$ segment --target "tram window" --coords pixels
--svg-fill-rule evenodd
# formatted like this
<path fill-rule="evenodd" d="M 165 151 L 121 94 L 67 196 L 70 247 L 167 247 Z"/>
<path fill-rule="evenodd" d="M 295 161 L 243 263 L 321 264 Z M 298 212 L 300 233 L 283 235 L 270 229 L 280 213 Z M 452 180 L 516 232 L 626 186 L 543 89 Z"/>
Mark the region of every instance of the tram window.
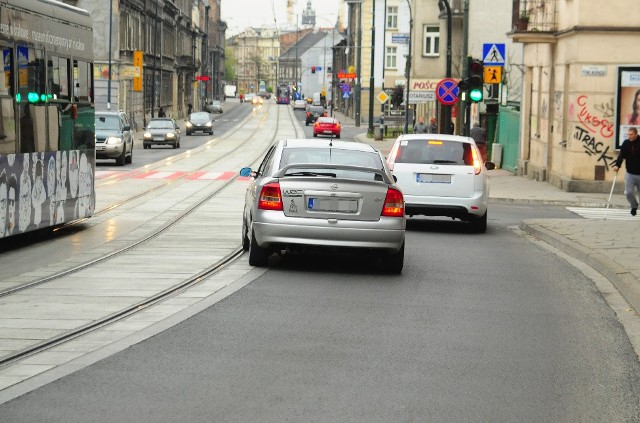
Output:
<path fill-rule="evenodd" d="M 48 70 L 49 84 L 48 91 L 54 100 L 70 100 L 69 79 L 68 71 L 69 69 L 69 59 L 50 56 L 48 62 Z"/>
<path fill-rule="evenodd" d="M 74 61 L 74 95 L 79 102 L 91 102 L 92 100 L 91 95 L 93 90 L 92 65 L 83 61 Z"/>
<path fill-rule="evenodd" d="M 0 72 L 0 154 L 6 155 L 16 153 L 16 139 L 15 118 L 13 92 L 13 51 L 10 47 L 0 46 L 0 51 L 2 52 L 3 64 L 3 72 Z"/>

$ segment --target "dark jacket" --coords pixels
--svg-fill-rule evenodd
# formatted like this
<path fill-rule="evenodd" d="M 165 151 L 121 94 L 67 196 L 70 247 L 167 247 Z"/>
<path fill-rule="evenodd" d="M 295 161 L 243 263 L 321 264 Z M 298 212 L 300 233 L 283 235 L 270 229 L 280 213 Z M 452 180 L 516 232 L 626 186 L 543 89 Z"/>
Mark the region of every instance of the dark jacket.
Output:
<path fill-rule="evenodd" d="M 626 169 L 627 173 L 636 175 L 640 175 L 640 137 L 633 142 L 626 139 L 622 144 L 620 148 L 620 152 L 616 161 L 615 162 L 615 166 L 620 167 L 623 160 L 626 162 Z"/>

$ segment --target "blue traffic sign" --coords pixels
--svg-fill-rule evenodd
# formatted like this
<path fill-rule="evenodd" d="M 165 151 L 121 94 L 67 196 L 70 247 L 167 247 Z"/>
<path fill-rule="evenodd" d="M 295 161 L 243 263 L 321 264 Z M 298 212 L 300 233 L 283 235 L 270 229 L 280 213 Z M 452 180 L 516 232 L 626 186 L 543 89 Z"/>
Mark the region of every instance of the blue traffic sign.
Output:
<path fill-rule="evenodd" d="M 506 48 L 504 43 L 483 43 L 483 60 L 484 64 L 494 66 L 505 66 Z"/>
<path fill-rule="evenodd" d="M 342 98 L 347 99 L 349 98 L 350 94 L 349 92 L 343 92 Z"/>
<path fill-rule="evenodd" d="M 451 105 L 455 104 L 458 100 L 458 95 L 459 89 L 457 81 L 451 78 L 445 78 L 438 82 L 436 86 L 436 97 L 439 102 L 444 105 Z"/>

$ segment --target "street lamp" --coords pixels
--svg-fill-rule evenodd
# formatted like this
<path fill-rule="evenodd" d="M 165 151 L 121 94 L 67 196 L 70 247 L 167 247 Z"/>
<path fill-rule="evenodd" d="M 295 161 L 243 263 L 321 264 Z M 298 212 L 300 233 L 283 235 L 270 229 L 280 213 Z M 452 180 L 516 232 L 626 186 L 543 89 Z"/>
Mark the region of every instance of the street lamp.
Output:
<path fill-rule="evenodd" d="M 375 4 L 375 0 L 373 0 L 372 9 L 372 17 L 371 40 L 370 67 L 369 95 L 368 133 L 372 133 L 373 131 L 374 97 L 374 82 L 375 84 L 374 75 L 375 53 L 375 10 L 376 6 Z"/>
<path fill-rule="evenodd" d="M 349 4 L 358 4 L 357 28 L 358 28 L 356 45 L 356 70 L 355 93 L 354 105 L 355 117 L 355 126 L 360 128 L 361 89 L 361 61 L 362 39 L 362 0 L 345 0 Z"/>
<path fill-rule="evenodd" d="M 109 0 L 110 3 L 109 8 L 109 43 L 108 50 L 109 48 L 108 57 L 108 83 L 107 104 L 107 109 L 110 110 L 111 108 L 111 93 L 112 71 L 112 28 L 113 6 L 113 0 Z"/>
<path fill-rule="evenodd" d="M 444 11 L 447 15 L 447 41 L 446 64 L 446 73 L 445 77 L 451 78 L 452 44 L 452 17 L 450 5 L 448 0 L 439 0 L 438 5 L 441 13 Z M 442 133 L 449 133 L 451 130 L 451 106 L 443 106 L 443 116 L 442 120 L 443 124 Z"/>
<path fill-rule="evenodd" d="M 412 50 L 413 17 L 412 12 L 411 4 L 411 0 L 407 0 L 407 4 L 409 9 L 409 38 L 408 51 L 405 69 L 406 82 L 405 93 L 406 97 L 405 102 L 405 117 L 404 134 L 408 134 L 409 120 L 409 109 L 410 87 L 410 74 L 411 70 Z"/>

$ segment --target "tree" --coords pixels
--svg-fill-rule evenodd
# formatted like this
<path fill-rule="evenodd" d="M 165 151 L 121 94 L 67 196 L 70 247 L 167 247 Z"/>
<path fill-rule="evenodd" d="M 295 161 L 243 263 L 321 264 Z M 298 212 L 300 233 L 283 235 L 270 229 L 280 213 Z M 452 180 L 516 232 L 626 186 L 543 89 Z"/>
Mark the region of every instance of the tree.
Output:
<path fill-rule="evenodd" d="M 236 78 L 237 72 L 236 73 L 237 65 L 237 59 L 234 55 L 232 48 L 225 48 L 225 60 L 224 64 L 225 68 L 224 81 L 236 81 L 237 77 Z"/>
<path fill-rule="evenodd" d="M 399 108 L 400 106 L 404 101 L 404 91 L 403 87 L 399 86 L 398 86 L 393 90 L 391 98 L 391 102 L 394 107 Z"/>

